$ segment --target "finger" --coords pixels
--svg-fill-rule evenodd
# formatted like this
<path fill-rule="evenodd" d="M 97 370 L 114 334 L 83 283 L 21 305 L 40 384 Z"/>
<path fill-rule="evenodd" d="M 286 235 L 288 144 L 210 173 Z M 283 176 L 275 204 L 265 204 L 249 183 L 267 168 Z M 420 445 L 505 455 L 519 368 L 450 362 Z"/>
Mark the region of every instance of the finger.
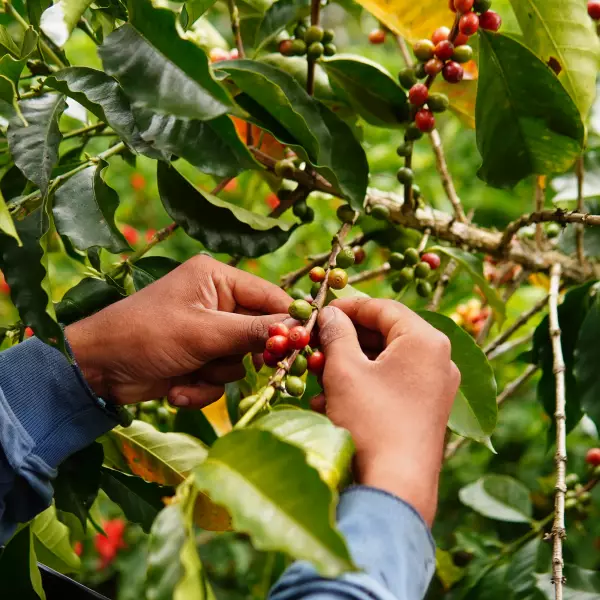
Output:
<path fill-rule="evenodd" d="M 355 323 L 355 327 L 361 347 L 365 353 L 381 352 L 385 347 L 385 341 L 380 332 L 369 329 L 361 325 Z"/>
<path fill-rule="evenodd" d="M 321 414 L 326 414 L 326 402 L 325 395 L 322 393 L 310 399 L 310 406 L 312 410 Z"/>
<path fill-rule="evenodd" d="M 364 357 L 357 336 L 356 330 L 352 322 L 344 312 L 332 306 L 328 306 L 321 310 L 318 317 L 318 321 L 320 329 L 320 343 L 327 360 L 327 364 L 337 362 L 343 360 L 352 360 Z"/>
<path fill-rule="evenodd" d="M 170 389 L 168 395 L 168 401 L 174 406 L 179 407 L 202 408 L 214 402 L 222 397 L 224 393 L 224 387 L 221 385 L 214 385 L 206 383 L 200 383 L 195 385 L 179 386 L 175 386 Z"/>
<path fill-rule="evenodd" d="M 237 358 L 233 363 L 230 359 L 220 359 L 212 361 L 203 367 L 198 371 L 199 379 L 207 383 L 214 384 L 225 384 L 245 378 L 246 371 L 241 359 Z"/>

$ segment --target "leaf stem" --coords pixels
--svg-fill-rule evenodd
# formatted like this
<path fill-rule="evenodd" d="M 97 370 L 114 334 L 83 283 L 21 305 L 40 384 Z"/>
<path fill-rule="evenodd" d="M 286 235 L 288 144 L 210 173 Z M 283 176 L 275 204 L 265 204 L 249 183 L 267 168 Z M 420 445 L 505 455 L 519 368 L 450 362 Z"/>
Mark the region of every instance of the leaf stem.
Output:
<path fill-rule="evenodd" d="M 576 163 L 577 191 L 577 211 L 581 213 L 584 211 L 584 182 L 585 172 L 583 155 L 581 155 Z M 582 266 L 585 262 L 585 253 L 584 242 L 585 228 L 583 224 L 579 224 L 575 226 L 576 232 L 576 248 L 577 258 Z"/>
<path fill-rule="evenodd" d="M 545 196 L 545 180 L 544 176 L 535 176 L 534 200 L 535 212 L 543 211 Z M 544 233 L 543 228 L 541 223 L 536 223 L 535 240 L 537 249 L 541 250 L 543 245 Z"/>
<path fill-rule="evenodd" d="M 307 58 L 307 93 L 312 96 L 314 95 L 315 79 L 316 61 Z M 320 26 L 320 13 L 321 5 L 320 0 L 311 0 L 311 26 Z"/>
<path fill-rule="evenodd" d="M 102 122 L 98 122 L 98 123 L 67 132 L 63 136 L 63 140 L 68 139 L 82 135 L 86 135 L 93 132 L 97 131 L 101 131 L 107 127 L 106 123 Z"/>

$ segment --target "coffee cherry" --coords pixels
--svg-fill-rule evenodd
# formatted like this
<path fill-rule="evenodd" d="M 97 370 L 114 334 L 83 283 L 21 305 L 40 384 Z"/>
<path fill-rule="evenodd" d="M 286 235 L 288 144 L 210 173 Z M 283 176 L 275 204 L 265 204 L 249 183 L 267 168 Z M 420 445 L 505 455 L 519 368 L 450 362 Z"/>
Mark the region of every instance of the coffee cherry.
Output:
<path fill-rule="evenodd" d="M 337 51 L 337 49 L 335 45 L 331 43 L 329 43 L 324 45 L 324 55 L 328 57 L 335 55 Z"/>
<path fill-rule="evenodd" d="M 434 31 L 433 35 L 432 35 L 431 39 L 434 45 L 436 45 L 440 42 L 448 39 L 451 30 L 447 27 L 440 27 Z"/>
<path fill-rule="evenodd" d="M 416 83 L 409 91 L 408 96 L 410 103 L 416 106 L 422 106 L 428 100 L 429 91 L 426 85 L 421 83 Z"/>
<path fill-rule="evenodd" d="M 428 263 L 432 270 L 437 270 L 441 263 L 441 259 L 437 254 L 431 253 L 426 253 L 421 256 L 421 261 Z"/>
<path fill-rule="evenodd" d="M 324 268 L 319 266 L 315 266 L 309 273 L 309 278 L 314 282 L 322 282 L 325 278 L 326 272 Z"/>
<path fill-rule="evenodd" d="M 386 33 L 383 29 L 374 29 L 368 34 L 368 39 L 371 44 L 377 45 L 385 43 Z"/>
<path fill-rule="evenodd" d="M 240 416 L 243 416 L 256 402 L 258 398 L 258 394 L 254 394 L 256 395 L 249 396 L 241 400 L 238 405 L 238 411 Z"/>
<path fill-rule="evenodd" d="M 479 18 L 477 14 L 470 12 L 462 16 L 459 21 L 459 31 L 465 35 L 470 36 L 476 33 L 479 28 Z"/>
<path fill-rule="evenodd" d="M 401 270 L 405 266 L 404 255 L 399 252 L 393 252 L 390 256 L 388 260 L 390 267 L 394 270 Z"/>
<path fill-rule="evenodd" d="M 405 142 L 397 148 L 397 152 L 398 156 L 402 157 L 406 157 L 411 155 L 413 150 L 413 144 L 410 142 Z"/>
<path fill-rule="evenodd" d="M 388 220 L 390 216 L 390 211 L 386 206 L 380 205 L 375 205 L 371 210 L 371 216 L 378 220 Z"/>
<path fill-rule="evenodd" d="M 280 322 L 269 325 L 268 334 L 269 338 L 276 336 L 282 336 L 287 337 L 289 333 L 289 328 L 283 323 Z"/>
<path fill-rule="evenodd" d="M 432 41 L 425 39 L 418 41 L 413 45 L 413 52 L 416 58 L 421 62 L 425 62 L 433 57 L 434 55 L 435 44 Z"/>
<path fill-rule="evenodd" d="M 306 31 L 303 38 L 308 47 L 315 42 L 320 42 L 323 38 L 324 32 L 322 28 L 317 25 L 311 25 Z"/>
<path fill-rule="evenodd" d="M 463 80 L 464 74 L 464 70 L 462 66 L 458 63 L 453 61 L 449 61 L 444 67 L 442 73 L 445 80 L 450 83 L 458 83 Z"/>
<path fill-rule="evenodd" d="M 356 246 L 352 249 L 354 254 L 355 260 L 355 265 L 359 265 L 363 263 L 366 257 L 366 253 L 364 249 L 360 246 Z"/>
<path fill-rule="evenodd" d="M 454 6 L 456 11 L 460 13 L 465 13 L 469 12 L 473 8 L 474 0 L 454 0 Z"/>
<path fill-rule="evenodd" d="M 416 290 L 418 295 L 424 298 L 430 297 L 432 293 L 432 287 L 429 281 L 420 280 L 417 284 Z"/>
<path fill-rule="evenodd" d="M 356 211 L 348 204 L 344 204 L 337 208 L 336 214 L 337 218 L 343 223 L 352 223 L 356 215 Z"/>
<path fill-rule="evenodd" d="M 292 211 L 295 216 L 301 219 L 305 217 L 309 208 L 305 200 L 300 200 L 295 202 L 292 208 Z"/>
<path fill-rule="evenodd" d="M 452 12 L 456 12 L 456 9 L 454 5 L 454 0 L 449 0 L 448 3 L 448 7 Z"/>
<path fill-rule="evenodd" d="M 424 65 L 424 70 L 426 74 L 430 76 L 434 76 L 441 72 L 444 66 L 444 64 L 440 59 L 436 58 L 432 58 L 431 60 L 427 61 Z"/>
<path fill-rule="evenodd" d="M 333 268 L 329 273 L 327 282 L 328 280 L 329 287 L 337 290 L 342 289 L 347 285 L 348 281 L 348 274 L 343 269 L 339 268 Z"/>
<path fill-rule="evenodd" d="M 295 376 L 288 376 L 285 380 L 285 388 L 287 393 L 292 396 L 297 397 L 302 396 L 305 390 L 305 385 L 303 381 L 299 377 Z"/>
<path fill-rule="evenodd" d="M 426 109 L 421 109 L 416 113 L 415 118 L 415 123 L 420 130 L 426 133 L 432 132 L 435 127 L 435 118 L 433 114 L 430 110 Z"/>
<path fill-rule="evenodd" d="M 156 410 L 156 417 L 159 424 L 163 424 L 167 423 L 170 419 L 171 414 L 167 408 L 163 406 L 159 406 Z"/>
<path fill-rule="evenodd" d="M 407 126 L 404 136 L 405 141 L 415 141 L 421 138 L 423 134 L 414 123 Z"/>
<path fill-rule="evenodd" d="M 299 353 L 296 358 L 292 364 L 289 370 L 289 374 L 295 376 L 301 376 L 306 372 L 307 368 L 307 361 L 306 357 Z"/>
<path fill-rule="evenodd" d="M 287 339 L 288 341 L 289 348 L 296 350 L 301 350 L 306 347 L 309 343 L 310 339 L 310 334 L 305 327 L 301 326 L 295 326 L 290 329 L 289 334 Z M 267 349 L 271 350 L 270 348 Z"/>
<path fill-rule="evenodd" d="M 304 39 L 304 35 L 305 35 L 307 30 L 307 26 L 302 22 L 299 22 L 296 26 L 294 30 L 294 36 L 295 38 Z"/>
<path fill-rule="evenodd" d="M 414 177 L 413 171 L 409 168 L 403 167 L 398 170 L 397 174 L 397 178 L 400 183 L 404 185 L 411 185 Z"/>
<path fill-rule="evenodd" d="M 312 313 L 313 308 L 306 300 L 298 299 L 293 302 L 290 306 L 288 310 L 289 315 L 293 318 L 302 321 L 308 320 Z"/>
<path fill-rule="evenodd" d="M 292 45 L 294 57 L 295 56 L 302 56 L 306 53 L 307 47 L 305 42 L 301 39 L 297 39 L 293 40 L 293 47 Z"/>
<path fill-rule="evenodd" d="M 308 356 L 307 361 L 308 370 L 315 375 L 319 375 L 323 372 L 325 364 L 325 356 L 322 352 L 318 350 L 314 350 L 311 355 Z"/>
<path fill-rule="evenodd" d="M 461 63 L 465 63 L 471 60 L 473 56 L 473 50 L 471 46 L 467 45 L 463 45 L 455 48 L 451 58 L 456 62 Z"/>
<path fill-rule="evenodd" d="M 400 272 L 397 280 L 403 283 L 403 287 L 408 283 L 412 282 L 414 278 L 414 270 L 412 267 L 406 266 Z"/>
<path fill-rule="evenodd" d="M 439 113 L 443 112 L 448 109 L 449 105 L 449 101 L 448 97 L 444 94 L 440 93 L 433 93 L 429 95 L 427 103 L 428 108 L 433 112 Z"/>
<path fill-rule="evenodd" d="M 354 253 L 351 248 L 345 246 L 339 253 L 336 259 L 336 265 L 344 269 L 348 268 L 354 265 L 355 261 Z"/>
<path fill-rule="evenodd" d="M 469 36 L 459 32 L 456 36 L 454 40 L 454 46 L 457 47 L 467 44 L 469 41 Z"/>
<path fill-rule="evenodd" d="M 448 40 L 444 40 L 435 46 L 435 56 L 443 61 L 447 60 L 451 58 L 454 50 L 454 44 Z"/>
<path fill-rule="evenodd" d="M 308 60 L 312 61 L 316 61 L 323 55 L 324 51 L 324 45 L 319 42 L 313 42 L 308 48 L 307 52 L 307 56 Z"/>
<path fill-rule="evenodd" d="M 151 400 L 149 401 L 143 402 L 139 405 L 140 407 L 141 412 L 148 414 L 155 413 L 158 408 L 160 405 L 158 401 L 156 400 Z"/>
<path fill-rule="evenodd" d="M 587 463 L 593 466 L 597 466 L 600 465 L 600 448 L 593 448 L 588 451 L 585 459 Z"/>
<path fill-rule="evenodd" d="M 311 287 L 311 289 L 310 294 L 313 299 L 316 299 L 321 287 L 321 283 L 317 282 L 315 282 Z"/>
<path fill-rule="evenodd" d="M 298 288 L 293 288 L 289 291 L 289 295 L 296 300 L 304 300 L 306 293 L 302 290 Z"/>
<path fill-rule="evenodd" d="M 561 232 L 562 228 L 560 224 L 551 222 L 545 225 L 544 230 L 548 238 L 554 238 L 558 236 Z"/>
<path fill-rule="evenodd" d="M 414 248 L 407 248 L 405 251 L 404 256 L 406 264 L 410 266 L 416 265 L 420 261 L 420 257 L 418 251 Z"/>
<path fill-rule="evenodd" d="M 279 53 L 285 56 L 289 57 L 294 55 L 293 40 L 289 39 L 285 39 L 280 42 L 278 46 Z"/>
<path fill-rule="evenodd" d="M 24 337 L 26 338 L 30 338 L 34 336 L 34 332 L 32 328 L 30 327 L 26 327 L 24 331 Z"/>
<path fill-rule="evenodd" d="M 406 286 L 409 282 L 403 281 L 405 280 L 399 277 L 392 281 L 391 287 L 394 292 L 397 293 L 401 292 Z"/>
<path fill-rule="evenodd" d="M 332 42 L 335 36 L 335 32 L 331 29 L 327 29 L 323 31 L 323 35 L 321 41 L 324 44 L 328 44 Z"/>
<path fill-rule="evenodd" d="M 575 484 L 579 483 L 579 476 L 575 473 L 571 473 L 567 475 L 565 479 L 565 483 L 568 487 L 572 488 Z"/>
<path fill-rule="evenodd" d="M 494 11 L 488 10 L 480 15 L 479 20 L 479 24 L 482 29 L 491 31 L 495 32 L 498 31 L 502 23 L 502 20 L 499 14 Z"/>
<path fill-rule="evenodd" d="M 419 279 L 426 279 L 429 275 L 431 271 L 430 265 L 427 262 L 423 261 L 417 264 L 415 268 L 415 277 Z"/>
<path fill-rule="evenodd" d="M 404 89 L 409 89 L 418 82 L 415 72 L 414 68 L 403 68 L 399 73 L 398 78 L 401 85 Z"/>
<path fill-rule="evenodd" d="M 265 350 L 262 355 L 264 363 L 268 366 L 271 367 L 276 367 L 280 359 L 280 357 L 271 353 L 270 351 L 266 350 Z"/>
<path fill-rule="evenodd" d="M 488 12 L 492 5 L 492 0 L 475 0 L 474 3 L 473 10 L 474 10 L 479 13 Z"/>
<path fill-rule="evenodd" d="M 281 357 L 285 355 L 289 347 L 289 336 L 277 335 L 268 339 L 266 343 L 266 348 L 269 352 L 275 356 Z"/>
<path fill-rule="evenodd" d="M 419 186 L 415 184 L 413 184 L 412 189 L 413 198 L 416 200 L 418 200 L 421 196 L 421 190 Z"/>
<path fill-rule="evenodd" d="M 301 219 L 303 223 L 309 223 L 313 222 L 315 218 L 315 214 L 314 210 L 310 207 L 307 207 L 307 209 L 304 215 Z"/>
<path fill-rule="evenodd" d="M 274 168 L 275 173 L 278 177 L 287 178 L 293 177 L 295 170 L 295 166 L 292 160 L 287 159 L 283 159 L 276 162 Z"/>

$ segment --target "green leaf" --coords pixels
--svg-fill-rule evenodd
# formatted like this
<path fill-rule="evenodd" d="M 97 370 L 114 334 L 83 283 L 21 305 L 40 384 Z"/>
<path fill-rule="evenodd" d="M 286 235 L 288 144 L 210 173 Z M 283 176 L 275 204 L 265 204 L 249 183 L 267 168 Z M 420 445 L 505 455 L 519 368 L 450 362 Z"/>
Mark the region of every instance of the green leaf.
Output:
<path fill-rule="evenodd" d="M 4 25 L 0 25 L 0 53 L 4 54 L 8 53 L 9 54 L 16 58 L 20 58 L 20 51 L 17 45 L 13 40 L 12 37 Z"/>
<path fill-rule="evenodd" d="M 299 410 L 279 410 L 270 413 L 253 423 L 252 427 L 272 433 L 284 441 L 299 447 L 306 453 L 307 462 L 318 471 L 324 482 L 328 484 L 330 488 L 335 489 L 343 482 L 348 480 L 350 465 L 354 451 L 354 444 L 348 431 L 335 426 L 324 416 L 311 411 Z"/>
<path fill-rule="evenodd" d="M 131 267 L 134 286 L 137 292 L 139 291 L 178 267 L 181 263 L 171 258 L 159 256 L 153 256 L 151 257 L 145 257 L 135 262 Z"/>
<path fill-rule="evenodd" d="M 76 26 L 80 18 L 88 7 L 92 2 L 92 0 L 60 0 L 44 11 L 40 20 L 40 29 L 57 47 L 62 48 L 69 38 L 73 30 Z"/>
<path fill-rule="evenodd" d="M 360 56 L 348 55 L 337 55 L 322 62 L 323 67 L 327 73 L 334 90 L 342 99 L 346 100 L 365 121 L 372 125 L 382 127 L 404 127 L 409 118 L 409 109 L 406 93 L 396 82 L 394 78 L 382 67 L 376 63 Z"/>
<path fill-rule="evenodd" d="M 212 446 L 218 438 L 218 436 L 210 422 L 201 410 L 197 409 L 178 409 L 172 429 L 176 432 L 185 433 L 198 439 L 208 446 Z"/>
<path fill-rule="evenodd" d="M 544 62 L 551 65 L 554 71 L 558 73 L 558 78 L 580 110 L 582 118 L 586 118 L 596 95 L 595 83 L 599 64 L 600 46 L 594 23 L 588 16 L 585 3 L 574 0 L 511 0 L 511 4 L 521 27 L 525 44 Z"/>
<path fill-rule="evenodd" d="M 216 3 L 216 0 L 188 0 L 184 5 L 181 15 L 182 23 L 185 29 L 188 29 Z"/>
<path fill-rule="evenodd" d="M 495 428 L 497 419 L 497 387 L 493 371 L 483 351 L 471 336 L 451 319 L 443 315 L 427 311 L 419 311 L 419 315 L 437 329 L 443 332 L 450 339 L 452 350 L 452 359 L 460 371 L 461 375 L 461 384 L 450 416 L 449 427 L 455 432 L 462 436 L 471 438 L 490 447 L 491 443 L 489 438 Z"/>
<path fill-rule="evenodd" d="M 107 496 L 121 508 L 129 521 L 139 524 L 146 533 L 150 531 L 153 521 L 164 506 L 164 499 L 174 495 L 174 488 L 147 482 L 138 477 L 125 474 L 113 469 L 102 467 L 100 474 L 100 486 Z"/>
<path fill-rule="evenodd" d="M 66 105 L 64 98 L 61 94 L 50 93 L 37 97 L 24 100 L 18 103 L 26 124 L 16 116 L 10 122 L 7 135 L 9 147 L 15 163 L 26 177 L 37 185 L 44 195 L 47 190 L 52 171 L 58 160 L 58 149 L 62 136 L 59 129 L 58 121 L 63 112 Z"/>
<path fill-rule="evenodd" d="M 201 241 L 208 250 L 215 252 L 225 252 L 236 256 L 256 257 L 274 251 L 286 243 L 295 227 L 283 221 L 260 215 L 224 201 L 208 193 L 199 191 L 194 187 L 170 165 L 159 162 L 157 166 L 157 177 L 159 193 L 163 204 L 168 213 L 184 230 L 190 236 Z"/>
<path fill-rule="evenodd" d="M 111 304 L 123 298 L 118 289 L 104 280 L 91 277 L 86 277 L 72 288 L 66 292 L 62 299 L 55 307 L 57 318 L 60 322 L 66 325 L 73 323 L 93 314 Z"/>
<path fill-rule="evenodd" d="M 154 8 L 150 0 L 130 0 L 129 7 L 130 23 L 124 25 L 108 36 L 98 51 L 107 73 L 116 77 L 135 106 L 178 117 L 187 117 L 192 119 L 209 120 L 224 114 L 232 106 L 232 102 L 225 90 L 212 76 L 206 54 L 192 42 L 180 37 L 176 29 L 176 14 L 168 9 Z M 127 61 L 122 60 L 124 55 L 128 57 Z"/>
<path fill-rule="evenodd" d="M 436 575 L 442 583 L 445 590 L 448 590 L 464 577 L 465 570 L 455 565 L 451 553 L 436 547 Z"/>
<path fill-rule="evenodd" d="M 259 26 L 254 42 L 257 51 L 261 49 L 264 45 L 273 40 L 286 28 L 293 23 L 305 18 L 310 12 L 310 0 L 278 0 L 271 5 L 265 13 Z"/>
<path fill-rule="evenodd" d="M 24 118 L 20 111 L 17 94 L 19 79 L 26 62 L 25 60 L 17 60 L 8 54 L 0 58 L 0 99 L 13 107 L 19 119 L 23 122 Z"/>
<path fill-rule="evenodd" d="M 55 506 L 51 505 L 50 507 L 35 517 L 31 524 L 35 547 L 38 560 L 47 566 L 61 573 L 69 573 L 78 571 L 81 565 L 79 557 L 75 553 L 71 545 L 68 528 L 57 519 Z"/>
<path fill-rule="evenodd" d="M 102 161 L 83 170 L 71 177 L 56 190 L 53 206 L 54 221 L 59 234 L 68 236 L 77 249 L 84 250 L 97 245 L 115 254 L 129 250 L 129 245 L 115 224 L 114 216 L 119 204 L 118 194 L 104 182 L 102 175 L 109 164 Z"/>
<path fill-rule="evenodd" d="M 529 491 L 522 483 L 508 476 L 491 474 L 484 476 L 475 482 L 459 490 L 459 498 L 462 503 L 488 518 L 501 521 L 516 523 L 529 523 L 532 518 L 532 505 Z"/>
<path fill-rule="evenodd" d="M 102 447 L 99 443 L 95 442 L 89 446 L 72 455 L 59 466 L 58 473 L 53 486 L 56 509 L 71 513 L 79 519 L 84 530 L 86 530 L 89 511 L 97 496 L 100 484 L 100 470 L 104 456 Z"/>
<path fill-rule="evenodd" d="M 563 600 L 597 600 L 600 593 L 600 574 L 596 571 L 581 568 L 576 565 L 569 564 L 565 564 L 563 572 L 566 579 L 566 584 L 563 584 Z M 554 600 L 555 596 L 555 587 L 551 580 L 551 573 L 538 574 L 536 576 L 538 589 L 542 591 L 548 600 Z"/>
<path fill-rule="evenodd" d="M 584 127 L 577 107 L 552 70 L 521 43 L 502 34 L 480 31 L 480 70 L 476 108 L 476 125 L 477 143 L 483 162 L 477 175 L 494 187 L 512 187 L 519 181 L 531 174 L 541 175 L 565 172 L 582 152 L 584 137 Z"/>
<path fill-rule="evenodd" d="M 298 559 L 310 560 L 322 575 L 333 578 L 354 568 L 344 541 L 334 525 L 334 496 L 315 469 L 307 464 L 304 452 L 298 448 L 281 440 L 270 432 L 252 429 L 231 432 L 217 441 L 211 449 L 205 462 L 195 470 L 195 484 L 216 502 L 227 507 L 231 513 L 234 529 L 248 534 L 257 550 L 281 550 Z"/>
<path fill-rule="evenodd" d="M 459 266 L 465 268 L 475 283 L 484 295 L 488 303 L 493 310 L 500 325 L 503 323 L 506 315 L 506 308 L 496 289 L 491 286 L 483 274 L 483 265 L 482 261 L 472 254 L 454 247 L 437 246 L 432 249 L 448 256 L 458 262 Z"/>
<path fill-rule="evenodd" d="M 0 190 L 0 231 L 9 236 L 15 239 L 18 244 L 22 243 L 16 229 L 15 224 L 9 211 L 4 198 Z"/>

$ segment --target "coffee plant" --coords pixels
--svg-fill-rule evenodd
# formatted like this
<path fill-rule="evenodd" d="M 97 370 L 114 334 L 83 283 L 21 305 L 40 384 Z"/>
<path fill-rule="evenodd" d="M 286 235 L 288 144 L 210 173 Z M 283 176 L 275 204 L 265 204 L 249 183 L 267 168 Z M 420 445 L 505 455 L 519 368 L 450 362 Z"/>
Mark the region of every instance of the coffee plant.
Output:
<path fill-rule="evenodd" d="M 226 407 L 232 427 L 219 432 L 202 411 L 176 410 L 159 398 L 131 410 L 131 425 L 116 428 L 60 467 L 53 505 L 19 530 L 0 555 L 1 581 L 14 581 L 32 597 L 45 598 L 36 561 L 73 575 L 85 565 L 86 528 L 98 531 L 94 548 L 102 568 L 109 568 L 123 547 L 143 546 L 135 571 L 123 562 L 120 598 L 227 598 L 222 579 L 233 576 L 214 566 L 208 546 L 246 543 L 249 583 L 242 597 L 263 597 L 289 559 L 307 559 L 325 576 L 335 577 L 355 567 L 333 517 L 338 491 L 351 482 L 352 441 L 348 433 L 307 408 L 325 363 L 315 325 L 319 310 L 334 298 L 373 293 L 403 301 L 449 337 L 462 380 L 450 419 L 437 525 L 437 571 L 429 597 L 453 599 L 600 598 L 599 530 L 588 517 L 599 514 L 600 448 L 591 440 L 600 425 L 600 314 L 598 108 L 594 106 L 600 49 L 595 20 L 600 18 L 600 2 L 577 0 L 375 0 L 201 0 L 2 0 L 0 35 L 0 266 L 12 305 L 1 331 L 4 348 L 33 335 L 64 351 L 63 327 L 147 286 L 179 265 L 173 240 L 194 239 L 198 249 L 278 281 L 294 299 L 289 314 L 297 323 L 272 326 L 261 366 L 248 355 L 245 379 L 226 386 Z M 123 163 L 153 165 L 159 199 L 171 221 L 141 240 L 133 224 L 117 227 L 118 192 L 108 183 Z M 360 18 L 378 22 L 361 47 L 387 64 L 346 52 L 358 27 L 345 21 Z M 383 177 L 369 148 L 382 136 L 398 150 Z M 78 281 L 57 297 L 56 257 L 77 268 Z M 484 183 L 476 212 L 466 210 L 458 194 L 472 189 L 475 176 Z M 511 402 L 534 377 L 538 403 Z M 501 205 L 513 219 L 495 228 L 489 215 Z M 260 185 L 269 190 L 269 212 L 255 197 Z M 480 164 L 456 160 L 476 146 Z M 99 519 L 99 504 L 111 505 L 111 520 Z M 143 207 L 141 200 L 127 214 L 132 224 Z M 144 189 L 144 177 L 138 173 L 133 190 Z M 440 130 L 453 141 L 444 147 Z"/>

